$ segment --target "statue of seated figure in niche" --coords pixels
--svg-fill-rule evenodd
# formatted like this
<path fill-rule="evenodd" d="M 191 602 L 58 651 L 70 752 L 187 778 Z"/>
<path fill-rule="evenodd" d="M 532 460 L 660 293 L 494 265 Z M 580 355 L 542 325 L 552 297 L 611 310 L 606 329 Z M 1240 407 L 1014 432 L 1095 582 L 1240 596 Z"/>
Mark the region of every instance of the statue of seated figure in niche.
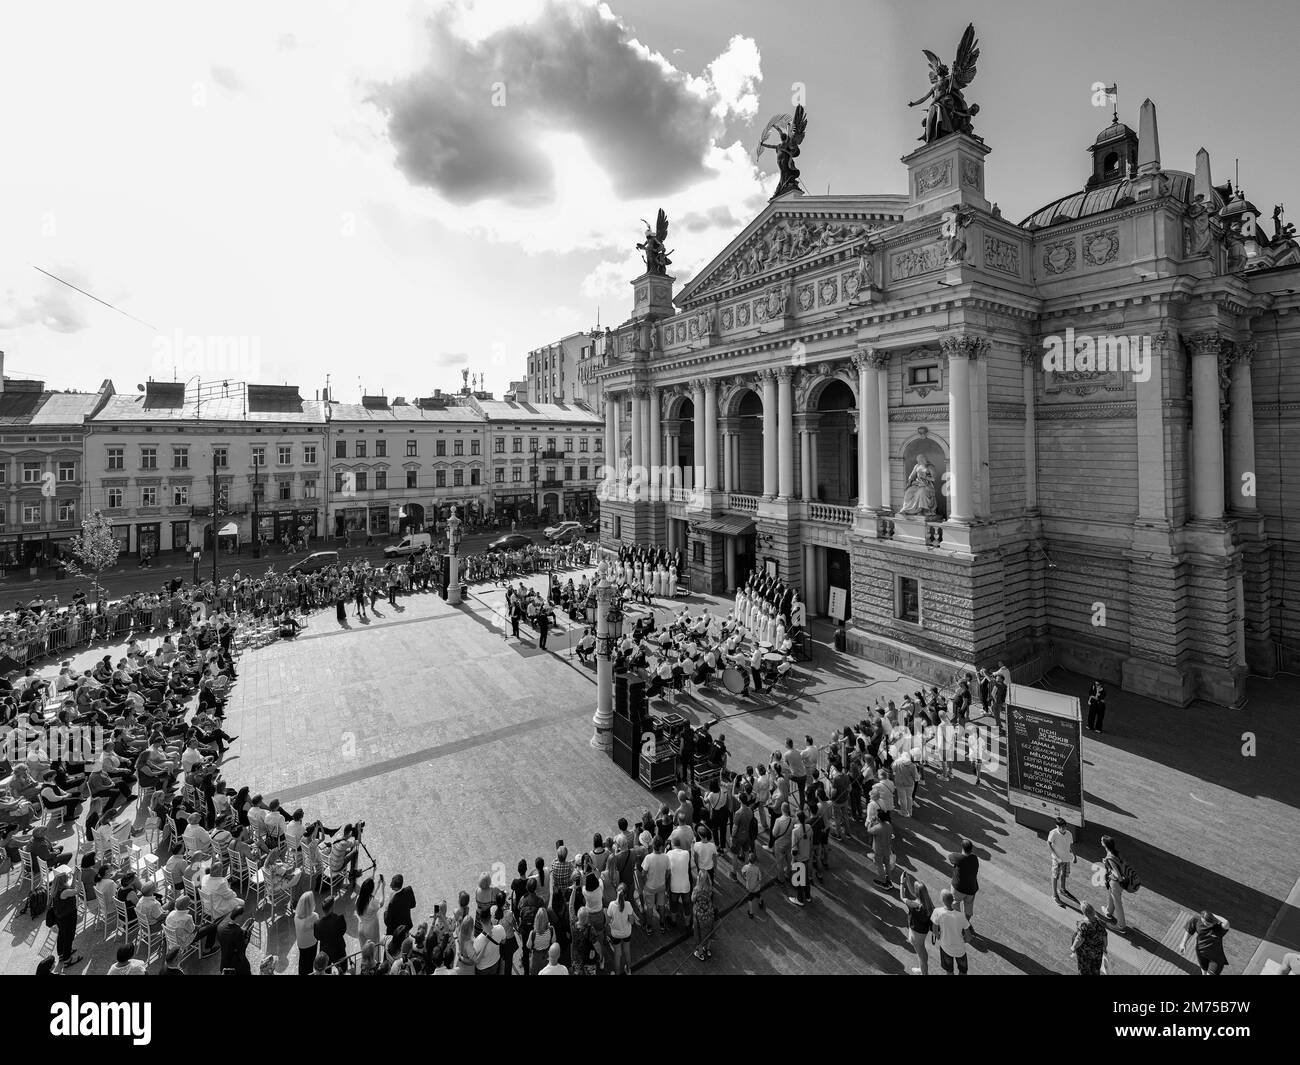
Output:
<path fill-rule="evenodd" d="M 908 478 L 902 505 L 898 513 L 902 515 L 932 517 L 937 514 L 934 466 L 923 456 L 919 456 Z"/>

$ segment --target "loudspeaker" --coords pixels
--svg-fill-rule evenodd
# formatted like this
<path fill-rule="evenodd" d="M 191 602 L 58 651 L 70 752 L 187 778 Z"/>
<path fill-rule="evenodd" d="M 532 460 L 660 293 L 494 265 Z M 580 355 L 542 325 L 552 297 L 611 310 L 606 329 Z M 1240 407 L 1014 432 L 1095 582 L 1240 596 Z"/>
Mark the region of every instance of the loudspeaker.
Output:
<path fill-rule="evenodd" d="M 616 765 L 625 771 L 629 776 L 636 777 L 638 773 L 638 754 L 639 748 L 626 743 L 614 735 L 611 750 L 611 756 Z"/>

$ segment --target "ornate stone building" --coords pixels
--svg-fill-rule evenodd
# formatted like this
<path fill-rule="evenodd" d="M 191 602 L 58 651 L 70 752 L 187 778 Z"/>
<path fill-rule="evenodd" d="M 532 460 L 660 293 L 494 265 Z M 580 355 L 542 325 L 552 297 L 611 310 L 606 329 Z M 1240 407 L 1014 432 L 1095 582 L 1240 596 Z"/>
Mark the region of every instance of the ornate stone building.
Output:
<path fill-rule="evenodd" d="M 1097 136 L 1087 185 L 1016 224 L 1003 217 L 984 191 L 985 142 L 962 131 L 941 136 L 906 155 L 907 195 L 783 196 L 773 201 L 685 287 L 652 272 L 633 281 L 635 306 L 591 371 L 606 407 L 606 451 L 619 457 L 601 512 L 604 542 L 664 542 L 687 549 L 694 588 L 727 593 L 754 567 L 774 568 L 801 587 L 815 614 L 827 614 L 833 587 L 846 592 L 849 650 L 938 682 L 950 682 L 957 665 L 1008 663 L 1025 682 L 1060 664 L 1170 703 L 1240 701 L 1246 675 L 1300 660 L 1295 591 L 1284 586 L 1288 557 L 1298 573 L 1282 447 L 1297 436 L 1295 351 L 1300 347 L 1300 250 L 1277 219 L 1272 237 L 1239 191 L 1213 184 L 1204 152 L 1191 173 L 1165 168 L 1160 158 L 1154 106 L 1146 102 L 1138 134 L 1117 121 Z"/>

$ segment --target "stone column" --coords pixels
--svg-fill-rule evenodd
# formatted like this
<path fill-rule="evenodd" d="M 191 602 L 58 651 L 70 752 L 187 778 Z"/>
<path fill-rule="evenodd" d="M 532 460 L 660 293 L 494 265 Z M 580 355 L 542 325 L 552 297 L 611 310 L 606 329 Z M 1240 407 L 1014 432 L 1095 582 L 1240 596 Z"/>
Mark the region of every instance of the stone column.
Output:
<path fill-rule="evenodd" d="M 818 478 L 817 449 L 817 431 L 821 415 L 813 413 L 800 413 L 797 417 L 797 428 L 800 434 L 801 478 L 801 498 L 805 501 L 816 501 L 817 497 L 816 489 Z"/>
<path fill-rule="evenodd" d="M 794 495 L 794 459 L 792 370 L 788 367 L 777 369 L 779 442 L 778 453 L 779 469 L 778 488 L 780 499 L 792 499 Z"/>
<path fill-rule="evenodd" d="M 662 438 L 660 402 L 659 390 L 650 385 L 648 396 L 649 412 L 649 438 L 650 442 L 648 460 L 650 468 L 650 497 L 652 501 L 660 501 L 666 498 L 664 467 L 662 451 Z"/>
<path fill-rule="evenodd" d="M 703 384 L 697 381 L 692 384 L 693 416 L 693 439 L 694 445 L 692 487 L 698 490 L 704 488 L 704 466 L 706 458 L 705 425 L 705 394 Z"/>
<path fill-rule="evenodd" d="M 803 598 L 805 602 L 805 607 L 810 619 L 814 613 L 813 605 L 816 601 L 816 569 L 815 565 L 816 553 L 816 547 L 811 544 L 805 544 L 803 548 L 803 575 L 804 579 Z"/>
<path fill-rule="evenodd" d="M 1251 369 L 1256 347 L 1254 341 L 1235 344 L 1231 370 L 1229 425 L 1229 485 L 1231 510 L 1253 514 L 1257 511 L 1256 500 L 1256 475 L 1253 415 L 1253 392 Z"/>
<path fill-rule="evenodd" d="M 616 591 L 605 575 L 601 573 L 595 591 L 596 600 L 597 674 L 597 705 L 593 718 L 594 733 L 589 743 L 594 749 L 609 751 L 612 744 L 613 689 L 613 626 L 609 619 Z"/>
<path fill-rule="evenodd" d="M 717 490 L 719 481 L 719 471 L 717 447 L 718 437 L 717 385 L 715 380 L 711 378 L 705 382 L 705 480 L 704 487 L 709 490 Z"/>
<path fill-rule="evenodd" d="M 736 537 L 728 535 L 725 539 L 725 587 L 728 594 L 733 593 L 736 588 Z"/>
<path fill-rule="evenodd" d="M 1222 520 L 1224 512 L 1224 455 L 1221 412 L 1223 393 L 1227 386 L 1230 342 L 1215 330 L 1191 335 L 1187 339 L 1191 354 L 1194 465 L 1192 510 L 1195 520 L 1217 522 Z"/>
<path fill-rule="evenodd" d="M 971 361 L 977 359 L 987 350 L 988 341 L 971 335 L 957 334 L 944 337 L 941 346 L 948 368 L 949 382 L 949 427 L 951 458 L 948 496 L 950 521 L 968 523 L 973 519 L 972 472 Z"/>
<path fill-rule="evenodd" d="M 879 443 L 878 450 L 880 473 L 880 495 L 882 508 L 892 507 L 890 476 L 889 404 L 888 369 L 889 351 L 875 351 L 873 365 L 877 381 L 878 403 L 878 433 Z"/>
<path fill-rule="evenodd" d="M 779 441 L 777 383 L 775 372 L 769 368 L 758 372 L 762 383 L 763 423 L 763 495 L 768 498 L 775 498 L 778 493 L 778 447 Z"/>
<path fill-rule="evenodd" d="M 723 490 L 728 493 L 735 492 L 734 469 L 734 453 L 736 445 L 736 438 L 729 428 L 723 428 L 724 449 L 723 474 Z"/>
<path fill-rule="evenodd" d="M 607 475 L 606 482 L 606 494 L 609 499 L 620 499 L 619 485 L 620 487 L 619 468 L 618 397 L 616 392 L 608 391 L 604 393 L 605 403 L 605 421 L 604 446 Z"/>
<path fill-rule="evenodd" d="M 810 433 L 805 427 L 798 430 L 800 458 L 800 476 L 801 498 L 805 501 L 811 501 L 813 497 L 811 490 L 810 447 Z"/>
<path fill-rule="evenodd" d="M 881 508 L 879 402 L 879 380 L 873 351 L 866 349 L 854 355 L 852 361 L 858 376 L 858 427 L 859 509 L 873 512 Z"/>
<path fill-rule="evenodd" d="M 1024 450 L 1024 491 L 1025 507 L 1030 510 L 1037 510 L 1036 413 L 1035 376 L 1042 359 L 1042 349 L 1033 347 L 1025 347 L 1022 351 L 1022 392 L 1025 411 Z"/>

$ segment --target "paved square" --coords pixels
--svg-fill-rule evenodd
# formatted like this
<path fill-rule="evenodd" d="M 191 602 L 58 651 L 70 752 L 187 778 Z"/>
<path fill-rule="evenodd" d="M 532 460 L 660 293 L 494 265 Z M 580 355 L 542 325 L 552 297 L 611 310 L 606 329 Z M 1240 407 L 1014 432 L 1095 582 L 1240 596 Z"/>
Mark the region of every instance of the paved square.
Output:
<path fill-rule="evenodd" d="M 367 819 L 366 842 L 387 877 L 401 871 L 416 890 L 421 916 L 489 871 L 510 878 L 518 858 L 552 857 L 557 837 L 575 850 L 660 801 L 589 746 L 595 697 L 594 673 L 569 655 L 570 631 L 553 629 L 548 650 L 506 636 L 502 590 L 479 587 L 457 608 L 426 592 L 379 608 L 370 620 L 337 624 L 332 610 L 315 615 L 300 638 L 243 653 L 225 727 L 238 737 L 224 768 L 226 778 L 335 824 Z M 1085 733 L 1084 764 L 1088 819 L 1073 888 L 1098 903 L 1103 892 L 1088 885 L 1088 862 L 1099 857 L 1098 835 L 1112 832 L 1143 877 L 1142 891 L 1126 900 L 1137 935 L 1110 938 L 1116 972 L 1193 971 L 1173 950 L 1187 912 L 1206 906 L 1230 918 L 1229 971 L 1240 972 L 1299 944 L 1293 890 L 1300 867 L 1299 795 L 1289 764 L 1292 750 L 1280 683 L 1253 682 L 1251 701 L 1237 712 L 1198 706 L 1179 711 L 1122 695 L 1114 697 L 1104 738 Z M 1042 837 L 1015 824 L 996 779 L 977 788 L 961 768 L 948 785 L 928 773 L 915 817 L 899 820 L 898 865 L 918 872 L 936 897 L 948 879 L 943 856 L 964 836 L 973 839 L 982 863 L 973 972 L 983 973 L 1071 972 L 1068 944 L 1078 913 L 1056 907 L 1047 891 L 1048 867 Z M 832 844 L 832 870 L 814 888 L 815 905 L 798 910 L 774 887 L 765 892 L 767 910 L 748 920 L 731 883 L 721 883 L 719 932 L 713 960 L 701 965 L 685 946 L 637 935 L 633 950 L 643 972 L 906 972 L 913 962 L 898 902 L 876 890 L 862 843 Z M 736 768 L 763 760 L 788 737 L 824 742 L 832 729 L 859 718 L 876 697 L 894 699 L 917 684 L 890 671 L 834 654 L 821 630 L 816 663 L 800 668 L 789 693 L 743 701 L 723 692 L 679 702 L 678 709 L 697 719 L 718 715 Z M 2 897 L 5 937 L 0 946 L 0 972 L 29 972 L 51 939 L 42 924 L 13 916 L 22 896 L 12 884 Z M 294 967 L 290 924 L 261 929 L 282 970 Z M 91 972 L 104 972 L 112 954 L 97 929 L 78 938 Z M 1058 688 L 1081 693 L 1084 679 L 1056 674 Z M 720 601 L 695 596 L 690 609 L 725 609 Z M 1254 756 L 1242 756 L 1245 734 L 1254 734 Z M 106 652 L 98 646 L 78 659 L 88 662 Z"/>

